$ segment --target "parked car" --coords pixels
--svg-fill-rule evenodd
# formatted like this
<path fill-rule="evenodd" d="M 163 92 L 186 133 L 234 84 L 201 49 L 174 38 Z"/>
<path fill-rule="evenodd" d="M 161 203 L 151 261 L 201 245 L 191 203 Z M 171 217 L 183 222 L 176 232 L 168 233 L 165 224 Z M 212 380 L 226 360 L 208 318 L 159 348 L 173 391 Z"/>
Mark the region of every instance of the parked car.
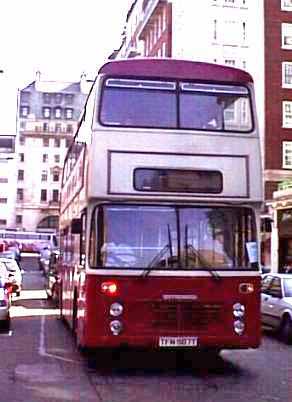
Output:
<path fill-rule="evenodd" d="M 0 252 L 0 258 L 5 257 L 3 258 L 8 258 L 13 259 L 17 261 L 19 261 L 19 257 L 18 259 L 17 254 L 15 251 L 16 250 L 7 249 L 7 250 Z"/>
<path fill-rule="evenodd" d="M 10 320 L 10 297 L 9 292 L 7 289 L 6 284 L 0 279 L 0 322 L 2 329 L 6 330 L 7 332 L 10 328 Z"/>
<path fill-rule="evenodd" d="M 11 287 L 11 292 L 17 294 L 15 295 L 20 296 L 21 291 L 22 287 L 22 275 L 23 271 L 18 264 L 17 261 L 11 258 L 5 258 L 0 256 L 0 262 L 2 262 L 5 266 L 8 272 L 8 282 L 10 283 Z"/>
<path fill-rule="evenodd" d="M 276 331 L 280 333 L 282 339 L 287 343 L 292 343 L 292 274 L 269 273 L 262 276 L 261 315 L 262 323 L 264 328 Z"/>

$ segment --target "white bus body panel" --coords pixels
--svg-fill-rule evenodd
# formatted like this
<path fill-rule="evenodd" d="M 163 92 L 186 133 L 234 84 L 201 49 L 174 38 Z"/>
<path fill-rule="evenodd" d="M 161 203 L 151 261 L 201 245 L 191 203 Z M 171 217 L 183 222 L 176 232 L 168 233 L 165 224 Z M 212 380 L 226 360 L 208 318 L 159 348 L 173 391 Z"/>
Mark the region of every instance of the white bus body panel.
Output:
<path fill-rule="evenodd" d="M 261 164 L 258 139 L 251 134 L 241 135 L 219 135 L 212 133 L 212 141 L 210 141 L 210 133 L 202 134 L 181 131 L 178 133 L 164 132 L 163 136 L 159 130 L 154 130 L 145 137 L 143 130 L 135 129 L 113 129 L 115 135 L 110 135 L 100 127 L 99 130 L 93 132 L 92 145 L 88 157 L 96 162 L 89 164 L 87 197 L 101 199 L 110 197 L 136 199 L 172 199 L 190 200 L 207 198 L 218 201 L 231 200 L 262 202 L 262 186 L 259 166 Z M 223 177 L 223 191 L 218 194 L 186 193 L 164 193 L 145 191 L 137 191 L 134 187 L 134 172 L 135 168 L 150 168 L 196 170 L 211 170 L 220 171 Z M 120 144 L 127 144 L 123 150 Z"/>

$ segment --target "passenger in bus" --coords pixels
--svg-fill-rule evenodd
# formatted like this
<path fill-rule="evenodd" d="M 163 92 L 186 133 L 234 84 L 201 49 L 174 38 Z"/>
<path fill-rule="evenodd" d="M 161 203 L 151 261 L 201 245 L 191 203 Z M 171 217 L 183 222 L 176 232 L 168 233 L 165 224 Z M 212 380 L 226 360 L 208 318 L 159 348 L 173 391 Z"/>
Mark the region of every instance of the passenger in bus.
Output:
<path fill-rule="evenodd" d="M 136 266 L 135 265 L 137 259 L 134 252 L 133 248 L 127 243 L 127 233 L 129 233 L 129 228 L 125 228 L 125 221 L 123 225 L 121 222 L 112 222 L 109 226 L 110 230 L 101 248 L 101 257 L 103 266 L 126 267 Z"/>
<path fill-rule="evenodd" d="M 128 267 L 135 266 L 136 261 L 136 257 L 133 250 L 129 245 L 122 243 L 108 242 L 110 243 L 104 243 L 101 249 L 102 266 L 112 266 L 117 267 L 119 266 L 124 267 Z"/>

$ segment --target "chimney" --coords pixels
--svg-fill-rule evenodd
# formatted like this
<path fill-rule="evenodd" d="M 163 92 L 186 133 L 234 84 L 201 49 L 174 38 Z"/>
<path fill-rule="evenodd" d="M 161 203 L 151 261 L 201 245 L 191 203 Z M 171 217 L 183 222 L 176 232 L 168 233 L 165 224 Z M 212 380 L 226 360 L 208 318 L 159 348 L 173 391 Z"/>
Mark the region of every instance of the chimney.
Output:
<path fill-rule="evenodd" d="M 80 91 L 85 94 L 89 93 L 88 92 L 87 88 L 88 86 L 86 77 L 86 73 L 84 71 L 81 73 L 80 80 Z"/>
<path fill-rule="evenodd" d="M 36 71 L 36 81 L 40 81 L 41 79 L 41 73 L 38 69 L 38 71 Z"/>

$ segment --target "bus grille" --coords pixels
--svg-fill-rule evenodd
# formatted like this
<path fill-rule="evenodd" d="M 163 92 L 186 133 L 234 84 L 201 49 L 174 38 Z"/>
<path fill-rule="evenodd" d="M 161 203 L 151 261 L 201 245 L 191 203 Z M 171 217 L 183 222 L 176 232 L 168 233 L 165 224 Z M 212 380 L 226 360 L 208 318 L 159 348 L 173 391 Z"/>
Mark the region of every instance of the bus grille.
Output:
<path fill-rule="evenodd" d="M 222 314 L 223 308 L 221 304 L 204 304 L 196 302 L 164 302 L 158 301 L 152 303 L 152 312 L 153 316 L 152 321 L 152 327 L 156 329 L 173 330 L 204 330 L 211 324 L 222 322 Z"/>

